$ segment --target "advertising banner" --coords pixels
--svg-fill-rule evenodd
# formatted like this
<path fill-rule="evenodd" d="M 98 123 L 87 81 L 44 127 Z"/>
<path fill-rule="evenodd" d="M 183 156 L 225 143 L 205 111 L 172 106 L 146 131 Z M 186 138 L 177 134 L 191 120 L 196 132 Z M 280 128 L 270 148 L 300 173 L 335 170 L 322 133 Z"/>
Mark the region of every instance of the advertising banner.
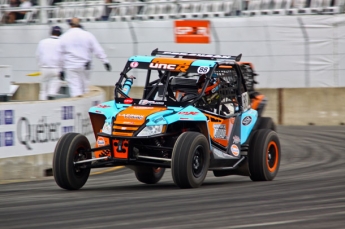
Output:
<path fill-rule="evenodd" d="M 174 25 L 175 41 L 177 43 L 202 43 L 206 44 L 210 43 L 210 22 L 206 20 L 185 20 L 181 21 L 177 20 Z"/>
<path fill-rule="evenodd" d="M 87 137 L 91 143 L 95 142 L 95 138 L 93 132 L 88 112 L 89 108 L 98 104 L 103 100 L 103 95 L 98 95 L 91 98 L 84 98 L 76 100 L 62 100 L 35 102 L 2 103 L 0 107 L 0 158 L 52 153 L 60 137 L 66 133 L 71 132 L 81 133 Z"/>

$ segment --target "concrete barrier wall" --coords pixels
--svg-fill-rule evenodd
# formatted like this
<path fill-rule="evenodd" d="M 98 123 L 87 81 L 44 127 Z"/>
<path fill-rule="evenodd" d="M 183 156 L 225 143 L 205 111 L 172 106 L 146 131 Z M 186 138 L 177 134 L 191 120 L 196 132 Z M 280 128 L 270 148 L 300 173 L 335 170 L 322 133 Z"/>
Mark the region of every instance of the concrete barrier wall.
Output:
<path fill-rule="evenodd" d="M 345 123 L 345 106 L 341 105 L 341 101 L 345 101 L 345 88 L 284 88 L 280 89 L 259 89 L 260 93 L 264 94 L 268 98 L 268 103 L 264 111 L 264 116 L 272 117 L 275 123 L 282 125 L 341 125 Z M 134 98 L 142 98 L 143 87 L 133 87 L 130 92 L 130 96 Z M 106 93 L 105 97 L 108 101 L 113 99 L 113 87 L 109 86 L 103 86 L 101 87 Z"/>
<path fill-rule="evenodd" d="M 69 98 L 56 100 L 42 101 L 8 102 L 0 103 L 0 184 L 5 180 L 11 180 L 37 178 L 43 177 L 51 172 L 53 151 L 58 140 L 64 133 L 71 132 L 76 132 L 84 134 L 89 140 L 94 145 L 95 139 L 88 113 L 89 108 L 105 101 L 105 94 L 103 90 L 97 87 L 91 86 L 90 92 L 79 98 Z M 38 87 L 34 84 L 30 85 L 22 84 L 19 88 L 15 95 L 22 100 L 37 100 L 38 92 Z"/>
<path fill-rule="evenodd" d="M 310 88 L 308 89 L 284 89 L 282 95 L 282 124 L 285 125 L 345 125 L 345 106 L 343 105 L 345 100 L 345 88 Z"/>
<path fill-rule="evenodd" d="M 38 101 L 39 92 L 40 88 L 40 84 L 38 83 L 17 83 L 15 84 L 19 86 L 18 89 L 13 95 L 11 99 L 11 100 L 16 101 Z"/>
<path fill-rule="evenodd" d="M 260 92 L 266 95 L 269 100 L 265 111 L 264 112 L 264 116 L 271 116 L 277 124 L 284 125 L 320 125 L 324 126 L 329 125 L 345 125 L 345 106 L 341 105 L 345 98 L 345 88 L 286 88 L 284 89 L 260 89 Z"/>

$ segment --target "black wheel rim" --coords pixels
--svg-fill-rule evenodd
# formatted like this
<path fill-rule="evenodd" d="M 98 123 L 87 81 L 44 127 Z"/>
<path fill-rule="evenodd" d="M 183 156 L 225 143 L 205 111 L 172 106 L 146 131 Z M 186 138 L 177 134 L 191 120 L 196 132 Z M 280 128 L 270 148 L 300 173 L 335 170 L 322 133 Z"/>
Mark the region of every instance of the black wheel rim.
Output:
<path fill-rule="evenodd" d="M 88 159 L 87 154 L 84 147 L 78 147 L 78 148 L 75 152 L 73 163 L 74 162 L 80 161 Z M 87 173 L 86 167 L 86 163 L 84 164 L 77 165 L 79 164 L 74 165 L 74 171 L 75 175 L 81 177 L 86 173 Z"/>
<path fill-rule="evenodd" d="M 193 154 L 192 163 L 192 169 L 194 177 L 198 178 L 199 177 L 202 175 L 204 164 L 204 160 L 205 160 L 203 152 L 205 152 L 204 151 L 203 147 L 199 145 L 199 146 L 196 147 Z"/>

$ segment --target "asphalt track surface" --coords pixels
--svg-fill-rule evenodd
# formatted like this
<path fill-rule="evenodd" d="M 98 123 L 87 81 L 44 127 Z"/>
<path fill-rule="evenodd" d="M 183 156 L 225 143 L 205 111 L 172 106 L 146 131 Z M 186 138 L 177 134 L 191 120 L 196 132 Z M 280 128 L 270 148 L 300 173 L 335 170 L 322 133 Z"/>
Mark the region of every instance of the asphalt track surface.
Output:
<path fill-rule="evenodd" d="M 136 179 L 134 173 L 127 169 L 122 169 L 102 174 L 91 176 L 85 186 L 80 191 L 66 191 L 59 188 L 51 177 L 41 181 L 14 183 L 0 185 L 0 229 L 21 228 L 119 228 L 123 229 L 130 228 L 248 228 L 345 228 L 345 126 L 329 127 L 306 126 L 308 127 L 277 127 L 282 147 L 282 159 L 279 173 L 275 180 L 270 182 L 252 182 L 249 177 L 233 176 L 217 178 L 210 171 L 202 187 L 195 189 L 181 190 L 174 185 L 169 169 L 157 185 L 147 185 L 139 183 Z"/>

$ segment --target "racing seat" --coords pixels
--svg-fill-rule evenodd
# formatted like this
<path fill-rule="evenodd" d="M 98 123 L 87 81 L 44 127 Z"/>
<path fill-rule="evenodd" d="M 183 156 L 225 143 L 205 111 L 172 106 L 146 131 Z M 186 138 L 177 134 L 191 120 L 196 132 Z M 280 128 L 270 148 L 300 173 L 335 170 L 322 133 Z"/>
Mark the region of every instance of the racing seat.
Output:
<path fill-rule="evenodd" d="M 197 89 L 197 79 L 193 78 L 174 77 L 171 81 L 172 91 L 175 92 L 175 97 L 178 102 L 184 102 L 188 101 L 188 99 L 192 98 L 192 95 L 195 95 L 194 96 L 198 93 Z"/>

